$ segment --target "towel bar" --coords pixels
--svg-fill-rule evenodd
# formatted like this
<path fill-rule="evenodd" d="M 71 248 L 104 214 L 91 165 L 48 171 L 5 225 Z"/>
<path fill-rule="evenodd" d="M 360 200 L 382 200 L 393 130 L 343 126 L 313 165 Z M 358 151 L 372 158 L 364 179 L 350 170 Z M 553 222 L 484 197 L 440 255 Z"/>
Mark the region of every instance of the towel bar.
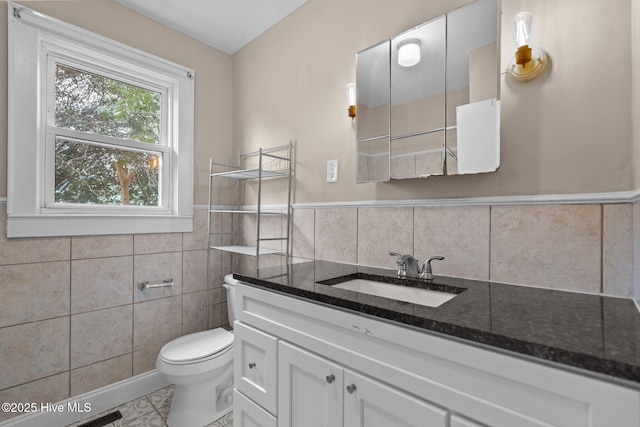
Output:
<path fill-rule="evenodd" d="M 138 289 L 142 291 L 152 288 L 170 287 L 174 286 L 174 282 L 172 278 L 168 278 L 170 279 L 165 279 L 162 283 L 154 284 L 150 284 L 149 281 L 139 281 L 138 284 Z"/>

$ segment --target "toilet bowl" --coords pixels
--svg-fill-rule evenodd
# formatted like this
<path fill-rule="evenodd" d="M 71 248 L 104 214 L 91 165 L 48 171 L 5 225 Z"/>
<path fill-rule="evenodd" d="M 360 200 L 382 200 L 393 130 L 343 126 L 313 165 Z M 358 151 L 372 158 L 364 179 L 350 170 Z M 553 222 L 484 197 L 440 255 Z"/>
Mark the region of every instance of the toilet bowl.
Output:
<path fill-rule="evenodd" d="M 216 328 L 179 337 L 164 345 L 160 351 L 156 361 L 156 368 L 170 383 L 176 384 L 167 420 L 168 427 L 202 427 L 215 421 L 232 410 L 233 370 L 233 333 L 222 328 Z M 225 277 L 224 287 L 227 291 L 227 301 L 229 316 L 229 324 L 233 327 L 233 303 L 236 281 L 230 274 Z"/>

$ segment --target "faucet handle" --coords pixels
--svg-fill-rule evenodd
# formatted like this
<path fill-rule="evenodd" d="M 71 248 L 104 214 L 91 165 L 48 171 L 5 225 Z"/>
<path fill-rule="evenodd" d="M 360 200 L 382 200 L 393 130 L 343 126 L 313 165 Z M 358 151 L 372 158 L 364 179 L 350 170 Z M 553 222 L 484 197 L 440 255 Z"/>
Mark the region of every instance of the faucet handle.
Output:
<path fill-rule="evenodd" d="M 431 261 L 436 260 L 443 260 L 446 258 L 442 256 L 435 256 L 428 258 L 425 262 L 422 271 L 420 274 L 420 277 L 428 280 L 432 280 L 433 278 L 432 268 L 431 265 Z"/>
<path fill-rule="evenodd" d="M 406 276 L 406 258 L 402 254 L 395 252 L 389 252 L 389 255 L 397 257 L 396 261 L 397 267 L 397 275 L 400 276 Z"/>

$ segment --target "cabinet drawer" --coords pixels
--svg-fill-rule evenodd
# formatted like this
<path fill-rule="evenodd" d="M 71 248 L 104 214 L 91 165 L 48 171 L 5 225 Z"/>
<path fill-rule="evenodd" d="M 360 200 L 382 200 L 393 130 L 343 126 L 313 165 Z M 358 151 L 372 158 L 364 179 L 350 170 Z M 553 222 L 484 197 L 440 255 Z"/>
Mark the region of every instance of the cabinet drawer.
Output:
<path fill-rule="evenodd" d="M 235 387 L 256 403 L 274 415 L 277 414 L 277 346 L 278 338 L 236 321 L 234 328 L 234 375 Z"/>
<path fill-rule="evenodd" d="M 234 406 L 233 423 L 235 427 L 277 427 L 277 422 L 276 418 L 267 412 L 245 396 L 236 389 L 234 391 Z"/>

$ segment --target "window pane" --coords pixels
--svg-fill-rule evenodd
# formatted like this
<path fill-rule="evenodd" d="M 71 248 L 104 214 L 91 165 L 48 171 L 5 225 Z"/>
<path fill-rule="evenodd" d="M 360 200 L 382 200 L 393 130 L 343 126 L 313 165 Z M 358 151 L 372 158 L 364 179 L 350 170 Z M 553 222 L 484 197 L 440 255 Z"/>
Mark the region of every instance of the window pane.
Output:
<path fill-rule="evenodd" d="M 55 182 L 55 202 L 108 205 L 124 205 L 159 206 L 159 169 L 162 163 L 161 154 L 132 151 L 95 145 L 58 138 L 55 145 L 56 157 Z"/>
<path fill-rule="evenodd" d="M 160 105 L 161 93 L 141 88 L 115 80 L 60 64 L 56 64 L 55 88 L 56 92 L 55 115 L 55 127 L 81 131 L 157 144 L 159 143 L 161 111 Z"/>

